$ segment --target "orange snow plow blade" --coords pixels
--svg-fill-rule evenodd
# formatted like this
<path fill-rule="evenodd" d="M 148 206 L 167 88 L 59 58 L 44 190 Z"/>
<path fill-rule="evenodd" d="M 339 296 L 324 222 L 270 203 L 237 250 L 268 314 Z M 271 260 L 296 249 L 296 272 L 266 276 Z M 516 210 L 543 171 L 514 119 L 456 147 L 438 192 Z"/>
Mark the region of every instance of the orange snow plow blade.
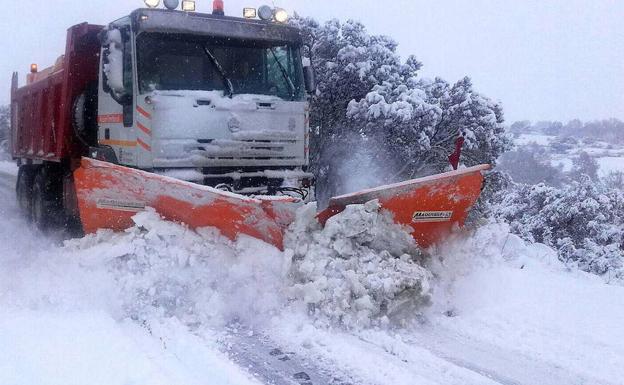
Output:
<path fill-rule="evenodd" d="M 285 230 L 294 221 L 296 209 L 300 206 L 295 199 L 288 197 L 251 198 L 180 180 L 84 157 L 80 167 L 73 173 L 81 221 L 85 233 L 92 233 L 100 229 L 124 230 L 135 225 L 131 217 L 150 206 L 165 219 L 183 223 L 191 228 L 216 227 L 227 237 L 233 239 L 242 234 L 257 238 L 282 249 Z M 456 228 L 463 225 L 470 210 L 479 197 L 484 180 L 483 172 L 491 168 L 488 164 L 380 187 L 332 198 L 328 208 L 318 214 L 317 218 L 323 226 L 331 217 L 340 213 L 350 204 L 361 204 L 377 199 L 382 208 L 390 212 L 397 223 L 411 227 L 413 236 L 421 247 L 428 247 L 440 241 Z"/>
<path fill-rule="evenodd" d="M 439 242 L 451 233 L 454 228 L 463 226 L 470 210 L 476 202 L 480 195 L 484 179 L 483 172 L 490 169 L 491 165 L 482 165 L 473 167 L 366 190 L 359 192 L 331 198 L 328 207 L 317 216 L 318 220 L 324 225 L 328 219 L 344 210 L 347 205 L 354 204 L 361 204 L 377 199 L 382 208 L 392 213 L 395 222 L 411 227 L 412 235 L 420 246 L 426 248 Z"/>
<path fill-rule="evenodd" d="M 165 219 L 183 223 L 192 228 L 209 227 L 218 228 L 227 238 L 234 239 L 242 233 L 259 239 L 283 249 L 283 235 L 285 229 L 294 219 L 293 199 L 287 197 L 266 199 L 249 198 L 204 186 L 83 157 L 80 168 L 73 172 L 81 221 L 85 233 L 93 233 L 102 228 L 120 231 L 133 226 L 132 216 L 148 207 L 152 207 Z"/>

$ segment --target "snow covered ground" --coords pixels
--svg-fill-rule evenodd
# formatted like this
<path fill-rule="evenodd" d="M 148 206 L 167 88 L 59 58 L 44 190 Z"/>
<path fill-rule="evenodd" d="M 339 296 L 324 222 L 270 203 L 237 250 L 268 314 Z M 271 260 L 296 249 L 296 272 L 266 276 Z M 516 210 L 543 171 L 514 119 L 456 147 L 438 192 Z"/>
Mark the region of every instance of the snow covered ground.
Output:
<path fill-rule="evenodd" d="M 604 142 L 597 141 L 588 146 L 580 142 L 577 147 L 563 153 L 554 153 L 550 147 L 551 143 L 557 139 L 557 137 L 548 135 L 534 133 L 532 134 L 521 134 L 515 140 L 516 145 L 523 146 L 534 144 L 547 148 L 551 151 L 553 166 L 560 167 L 566 172 L 572 170 L 572 159 L 582 151 L 587 153 L 597 160 L 599 167 L 599 176 L 603 177 L 612 172 L 624 172 L 624 148 L 619 146 Z"/>
<path fill-rule="evenodd" d="M 9 161 L 0 160 L 0 173 L 11 175 L 16 175 L 17 173 L 17 168 L 15 162 Z"/>
<path fill-rule="evenodd" d="M 435 251 L 425 264 L 427 273 L 406 258 L 388 267 L 393 280 L 413 292 L 420 307 L 400 296 L 402 287 L 392 286 L 379 266 L 388 263 L 388 256 L 414 253 L 399 232 L 374 213 L 374 208 L 355 208 L 348 217 L 337 221 L 327 230 L 311 229 L 303 211 L 290 239 L 306 248 L 283 253 L 259 241 L 244 237 L 232 243 L 210 228 L 196 232 L 159 219 L 154 213 L 143 213 L 136 217 L 137 226 L 124 233 L 105 232 L 65 243 L 32 230 L 18 215 L 13 199 L 14 167 L 0 169 L 0 344 L 0 384 L 257 384 L 259 367 L 239 367 L 227 353 L 236 352 L 240 339 L 267 335 L 289 366 L 288 355 L 312 362 L 338 379 L 336 384 L 621 384 L 624 372 L 624 287 L 606 285 L 598 277 L 564 270 L 552 250 L 540 245 L 527 245 L 501 225 L 491 224 L 469 234 L 462 234 Z M 330 264 L 323 254 L 339 252 L 348 257 L 338 265 Z M 348 285 L 336 278 L 342 272 L 350 278 Z M 303 374 L 291 383 L 306 383 Z M 395 310 L 386 321 L 387 307 Z M 311 237 L 301 237 L 303 228 Z"/>
<path fill-rule="evenodd" d="M 516 138 L 515 143 L 520 146 L 529 144 L 533 143 L 537 144 L 541 146 L 546 146 L 548 145 L 557 138 L 554 136 L 539 134 L 521 134 Z"/>
<path fill-rule="evenodd" d="M 624 156 L 619 157 L 601 157 L 597 159 L 600 168 L 598 173 L 602 176 L 605 176 L 612 172 L 624 172 Z"/>
<path fill-rule="evenodd" d="M 86 253 L 81 254 L 71 248 L 64 248 L 58 239 L 46 237 L 32 229 L 18 214 L 13 201 L 13 179 L 16 169 L 3 164 L 0 173 L 0 246 L 0 384 L 82 385 L 173 384 L 259 384 L 249 374 L 232 363 L 227 356 L 218 349 L 216 338 L 210 339 L 209 333 L 199 338 L 188 331 L 188 326 L 171 319 L 162 319 L 152 325 L 133 321 L 124 314 L 113 277 L 102 267 L 106 261 L 100 260 L 101 254 Z M 107 247 L 119 248 L 124 245 L 110 243 L 98 245 L 103 249 Z"/>

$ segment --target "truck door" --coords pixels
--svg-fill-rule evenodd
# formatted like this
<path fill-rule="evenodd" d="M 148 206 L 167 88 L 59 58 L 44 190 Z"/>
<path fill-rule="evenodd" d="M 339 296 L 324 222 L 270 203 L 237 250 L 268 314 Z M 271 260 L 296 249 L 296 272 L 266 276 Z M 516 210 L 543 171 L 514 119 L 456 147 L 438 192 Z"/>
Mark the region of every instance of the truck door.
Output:
<path fill-rule="evenodd" d="M 129 24 L 117 24 L 111 26 L 103 32 L 102 39 L 98 111 L 98 140 L 100 145 L 108 146 L 113 149 L 120 164 L 132 166 L 137 166 L 137 148 L 136 135 L 134 129 L 134 88 L 133 35 Z"/>

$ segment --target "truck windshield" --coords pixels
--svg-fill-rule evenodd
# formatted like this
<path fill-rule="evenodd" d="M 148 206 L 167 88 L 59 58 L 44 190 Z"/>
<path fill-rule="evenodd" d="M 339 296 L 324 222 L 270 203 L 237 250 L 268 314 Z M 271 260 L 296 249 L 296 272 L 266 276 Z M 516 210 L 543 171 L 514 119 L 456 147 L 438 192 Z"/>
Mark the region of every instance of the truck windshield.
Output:
<path fill-rule="evenodd" d="M 225 94 L 256 94 L 277 96 L 286 100 L 301 100 L 304 96 L 301 60 L 298 47 L 285 44 L 274 44 L 262 41 L 248 41 L 228 39 L 200 38 L 196 36 L 154 33 L 142 33 L 137 38 L 137 53 L 139 86 L 141 94 L 157 90 L 223 90 Z"/>

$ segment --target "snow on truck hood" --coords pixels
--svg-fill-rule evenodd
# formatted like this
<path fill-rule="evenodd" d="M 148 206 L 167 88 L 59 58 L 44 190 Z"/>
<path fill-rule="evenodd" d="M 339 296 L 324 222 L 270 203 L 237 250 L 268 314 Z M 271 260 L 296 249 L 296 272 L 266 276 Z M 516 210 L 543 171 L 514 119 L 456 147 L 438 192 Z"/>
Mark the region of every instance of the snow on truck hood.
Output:
<path fill-rule="evenodd" d="M 222 91 L 154 91 L 152 95 L 154 113 L 155 137 L 162 139 L 175 139 L 179 138 L 200 139 L 234 139 L 245 140 L 251 136 L 255 137 L 259 136 L 295 140 L 299 134 L 303 135 L 304 125 L 305 102 L 286 101 L 276 96 L 243 94 L 235 95 L 231 98 L 224 96 Z"/>
<path fill-rule="evenodd" d="M 222 91 L 154 91 L 151 95 L 153 146 L 155 156 L 153 167 L 241 166 L 245 162 L 257 162 L 252 158 L 261 157 L 267 159 L 265 166 L 300 166 L 306 163 L 304 146 L 307 127 L 305 118 L 307 103 L 303 101 L 286 101 L 276 96 L 243 94 L 235 95 L 231 98 L 224 95 Z M 265 146 L 249 146 L 250 142 L 264 142 Z M 232 160 L 220 160 L 221 164 L 216 164 L 215 158 Z"/>

